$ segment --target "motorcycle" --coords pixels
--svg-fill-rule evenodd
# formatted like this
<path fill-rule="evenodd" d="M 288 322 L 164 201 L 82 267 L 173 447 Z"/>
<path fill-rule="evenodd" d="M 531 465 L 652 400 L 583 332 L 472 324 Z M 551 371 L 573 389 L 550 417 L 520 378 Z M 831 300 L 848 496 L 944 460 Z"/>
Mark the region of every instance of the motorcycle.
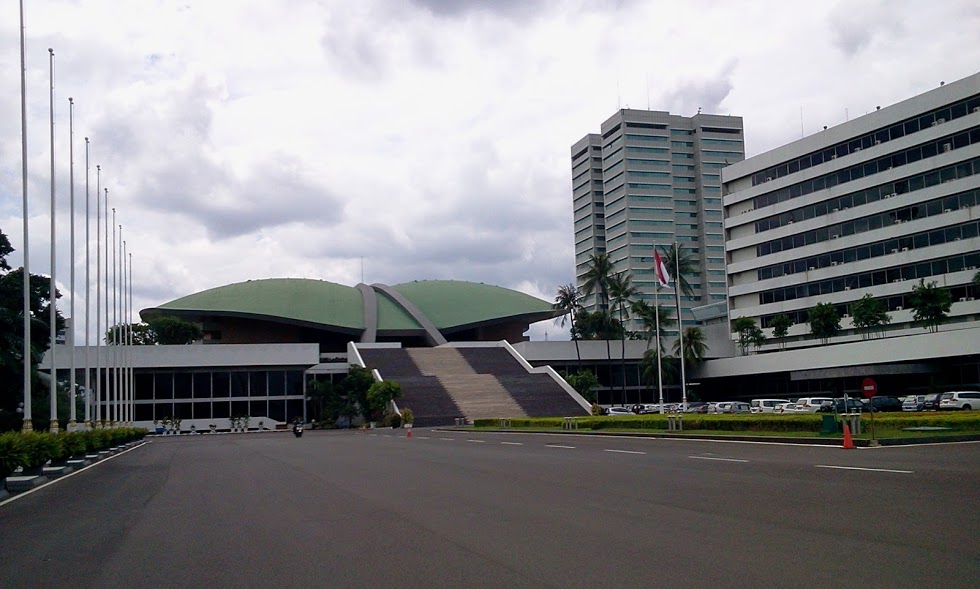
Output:
<path fill-rule="evenodd" d="M 302 436 L 303 432 L 303 425 L 299 423 L 298 423 L 293 426 L 293 432 L 295 436 L 295 437 L 299 438 Z"/>

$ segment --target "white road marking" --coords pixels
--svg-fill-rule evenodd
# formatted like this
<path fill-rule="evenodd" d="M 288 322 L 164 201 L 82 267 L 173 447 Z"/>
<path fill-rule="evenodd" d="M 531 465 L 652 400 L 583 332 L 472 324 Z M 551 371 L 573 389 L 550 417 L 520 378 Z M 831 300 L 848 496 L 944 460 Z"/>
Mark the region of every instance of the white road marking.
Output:
<path fill-rule="evenodd" d="M 470 442 L 477 443 L 485 443 L 485 440 L 473 439 L 469 439 L 466 441 Z"/>
<path fill-rule="evenodd" d="M 743 463 L 748 463 L 749 460 L 742 459 L 722 458 L 718 457 L 700 456 L 687 456 L 691 459 L 696 459 L 718 461 L 730 462 Z"/>
<path fill-rule="evenodd" d="M 913 471 L 903 470 L 868 468 L 830 465 L 815 465 L 816 468 L 821 468 L 845 470 L 867 471 L 872 472 L 882 472 L 904 474 L 912 474 Z"/>
<path fill-rule="evenodd" d="M 603 451 L 615 453 L 634 454 L 645 455 L 646 453 L 647 452 L 635 451 L 624 450 L 612 449 L 606 449 Z"/>
<path fill-rule="evenodd" d="M 425 436 L 419 436 L 419 439 L 424 439 L 426 440 L 431 439 L 429 437 Z"/>
<path fill-rule="evenodd" d="M 0 506 L 5 505 L 37 491 L 48 486 L 64 480 L 110 460 L 116 458 L 152 442 L 148 441 L 144 441 L 143 443 L 135 445 L 123 451 L 98 461 L 67 474 L 50 480 L 50 481 L 26 491 L 13 495 L 7 499 L 0 501 Z"/>
<path fill-rule="evenodd" d="M 545 446 L 553 448 L 571 449 L 575 449 L 575 447 L 574 446 L 560 445 L 548 444 Z"/>
<path fill-rule="evenodd" d="M 521 446 L 524 444 L 519 442 L 514 442 L 502 441 L 501 444 L 506 445 L 510 445 Z"/>
<path fill-rule="evenodd" d="M 439 438 L 440 440 L 447 441 L 455 441 L 455 439 L 453 438 Z"/>

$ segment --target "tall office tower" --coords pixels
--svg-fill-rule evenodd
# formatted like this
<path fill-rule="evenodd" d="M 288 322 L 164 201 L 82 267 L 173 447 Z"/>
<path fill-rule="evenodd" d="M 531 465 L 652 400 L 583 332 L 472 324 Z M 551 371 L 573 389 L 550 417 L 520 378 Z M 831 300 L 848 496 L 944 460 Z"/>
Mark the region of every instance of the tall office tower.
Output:
<path fill-rule="evenodd" d="M 689 309 L 726 300 L 721 168 L 744 159 L 742 117 L 704 114 L 686 117 L 659 111 L 621 109 L 601 125 L 600 134 L 589 134 L 571 147 L 577 287 L 582 287 L 591 254 L 608 253 L 616 273 L 627 271 L 640 292 L 636 298 L 653 304 L 656 282 L 653 266 L 653 247 L 659 247 L 662 255 L 674 241 L 696 260 L 696 271 L 687 277 L 695 296 L 681 298 L 685 326 L 697 323 Z M 660 304 L 674 305 L 673 290 L 660 290 Z M 596 294 L 584 299 L 584 307 L 590 311 L 598 310 Z M 626 323 L 629 330 L 643 330 L 643 326 L 633 318 Z"/>
<path fill-rule="evenodd" d="M 886 304 L 891 317 L 890 332 L 922 333 L 921 327 L 912 328 L 909 296 L 920 279 L 948 288 L 952 295 L 951 322 L 965 326 L 980 313 L 977 288 L 968 285 L 980 266 L 980 73 L 822 131 L 724 169 L 730 317 L 752 317 L 767 328 L 775 315 L 786 314 L 796 325 L 789 333 L 790 337 L 808 334 L 807 312 L 818 303 L 832 303 L 843 318 L 844 335 L 854 327 L 848 314 L 852 303 L 868 294 Z"/>

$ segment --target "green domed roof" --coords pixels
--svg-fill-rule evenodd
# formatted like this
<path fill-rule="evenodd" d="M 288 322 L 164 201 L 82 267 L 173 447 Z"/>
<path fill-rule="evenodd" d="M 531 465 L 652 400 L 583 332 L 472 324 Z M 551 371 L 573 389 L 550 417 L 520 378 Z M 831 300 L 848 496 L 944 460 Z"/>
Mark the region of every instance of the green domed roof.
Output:
<path fill-rule="evenodd" d="M 344 331 L 360 331 L 365 329 L 364 297 L 357 288 L 320 280 L 302 279 L 263 279 L 227 285 L 186 296 L 142 312 L 148 315 L 167 314 L 233 316 L 259 318 L 271 321 L 282 320 L 326 328 L 338 328 Z M 461 281 L 428 280 L 406 283 L 390 287 L 412 304 L 440 330 L 451 330 L 497 322 L 520 321 L 534 322 L 555 316 L 550 303 L 514 290 L 486 284 Z M 378 332 L 423 329 L 418 321 L 404 308 L 381 290 L 384 285 L 376 285 Z"/>

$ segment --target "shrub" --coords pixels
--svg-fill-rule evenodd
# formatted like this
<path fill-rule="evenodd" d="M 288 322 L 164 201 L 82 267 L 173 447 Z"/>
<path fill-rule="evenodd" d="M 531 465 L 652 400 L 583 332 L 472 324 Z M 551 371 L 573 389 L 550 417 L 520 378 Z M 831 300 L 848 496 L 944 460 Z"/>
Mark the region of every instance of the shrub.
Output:
<path fill-rule="evenodd" d="M 388 414 L 383 422 L 385 427 L 397 428 L 401 427 L 402 421 L 402 417 L 396 413 Z"/>
<path fill-rule="evenodd" d="M 62 438 L 63 447 L 68 456 L 76 456 L 84 454 L 87 449 L 87 444 L 82 434 L 84 432 L 64 432 L 58 435 Z"/>
<path fill-rule="evenodd" d="M 405 424 L 412 424 L 414 420 L 414 416 L 412 410 L 408 408 L 402 408 L 401 411 L 402 415 L 402 419 Z"/>
<path fill-rule="evenodd" d="M 27 462 L 23 465 L 25 469 L 36 469 L 41 467 L 50 460 L 62 452 L 60 440 L 55 436 L 46 433 L 28 432 L 22 434 L 26 446 Z"/>
<path fill-rule="evenodd" d="M 15 432 L 0 434 L 0 478 L 4 478 L 8 476 L 17 468 L 26 464 L 28 460 L 27 448 L 24 440 L 22 434 Z"/>

